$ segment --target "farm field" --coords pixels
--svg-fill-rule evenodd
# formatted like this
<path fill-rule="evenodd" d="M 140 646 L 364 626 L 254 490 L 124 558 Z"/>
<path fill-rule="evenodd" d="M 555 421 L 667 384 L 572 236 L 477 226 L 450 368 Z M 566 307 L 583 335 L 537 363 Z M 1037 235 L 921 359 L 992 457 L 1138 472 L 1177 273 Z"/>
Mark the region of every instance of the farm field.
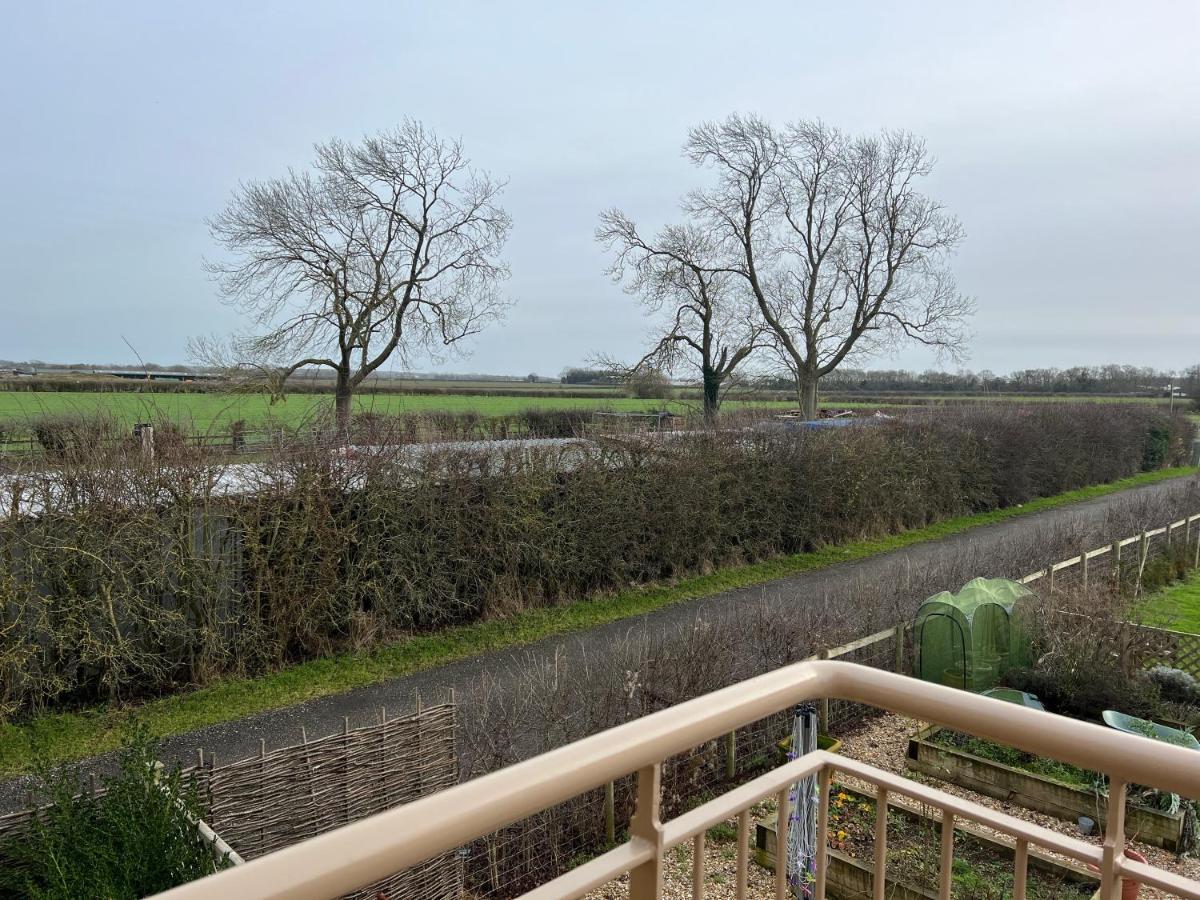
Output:
<path fill-rule="evenodd" d="M 50 391 L 0 391 L 0 426 L 12 437 L 25 437 L 27 424 L 46 417 L 106 413 L 126 427 L 138 422 L 167 418 L 192 433 L 222 433 L 234 422 L 242 419 L 251 430 L 270 426 L 295 427 L 324 413 L 332 408 L 332 395 L 319 393 L 294 393 L 273 405 L 265 395 L 218 392 L 191 392 L 108 390 Z M 355 398 L 356 411 L 394 415 L 408 413 L 476 413 L 485 417 L 506 417 L 531 409 L 550 410 L 579 409 L 619 412 L 650 412 L 665 409 L 677 413 L 698 412 L 699 400 L 691 397 L 669 400 L 628 398 L 616 387 L 596 387 L 585 391 L 595 396 L 555 396 L 560 386 L 507 383 L 502 387 L 520 396 L 498 396 L 472 392 L 497 387 L 495 382 L 411 382 L 414 391 L 446 386 L 447 393 L 407 393 L 393 389 L 362 393 Z M 1007 402 L 1083 402 L 1167 404 L 1166 399 L 1057 395 L 1053 396 L 993 394 L 989 396 L 935 395 L 857 395 L 831 392 L 823 398 L 823 405 L 841 408 L 875 408 L 891 406 Z M 794 402 L 780 399 L 728 399 L 724 409 L 753 406 L 783 409 L 795 407 Z"/>
<path fill-rule="evenodd" d="M 126 425 L 166 417 L 190 431 L 202 433 L 224 430 L 231 423 L 243 419 L 251 429 L 271 423 L 294 426 L 332 409 L 332 396 L 319 394 L 294 394 L 272 405 L 266 396 L 255 394 L 197 393 L 69 392 L 0 392 L 0 424 L 7 424 L 14 433 L 22 433 L 26 423 L 50 416 L 107 413 Z M 454 413 L 476 412 L 483 416 L 502 417 L 533 408 L 546 410 L 589 409 L 622 412 L 657 411 L 665 407 L 676 413 L 699 409 L 696 402 L 685 400 L 668 401 L 635 399 L 610 394 L 593 399 L 546 396 L 495 396 L 407 394 L 390 393 L 363 394 L 355 398 L 355 410 L 389 414 L 445 412 Z M 784 408 L 795 405 L 780 401 L 731 401 L 729 406 L 760 405 Z"/>

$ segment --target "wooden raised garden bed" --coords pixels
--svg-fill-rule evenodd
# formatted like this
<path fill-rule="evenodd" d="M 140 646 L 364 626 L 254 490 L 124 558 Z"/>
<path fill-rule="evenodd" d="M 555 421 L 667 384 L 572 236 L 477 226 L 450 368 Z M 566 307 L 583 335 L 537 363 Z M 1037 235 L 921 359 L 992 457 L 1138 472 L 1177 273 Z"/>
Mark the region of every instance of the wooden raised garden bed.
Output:
<path fill-rule="evenodd" d="M 1029 877 L 1029 897 L 1034 898 L 1090 897 L 1099 885 L 1094 875 L 1081 866 L 1060 860 L 1031 846 L 1028 857 Z M 871 900 L 874 882 L 873 860 L 864 861 L 847 852 L 832 847 L 828 849 L 827 896 L 833 900 Z M 967 823 L 956 822 L 956 866 L 968 858 L 990 858 L 999 869 L 1011 874 L 1014 844 L 1005 838 L 990 834 Z M 920 886 L 895 875 L 896 861 L 892 857 L 899 842 L 889 835 L 889 872 L 893 877 L 887 878 L 886 895 L 890 900 L 937 900 L 937 888 Z M 899 820 L 926 830 L 931 859 L 937 860 L 941 820 L 895 803 L 889 803 L 889 832 Z M 757 863 L 769 869 L 774 870 L 776 846 L 775 816 L 756 822 L 754 857 Z M 835 794 L 849 795 L 853 803 L 870 805 L 869 817 L 873 819 L 875 797 L 842 785 L 835 785 Z M 967 884 L 957 884 L 954 896 L 971 898 L 978 894 Z M 984 890 L 988 897 L 999 886 L 993 883 Z M 912 854 L 902 850 L 904 857 Z"/>
<path fill-rule="evenodd" d="M 949 746 L 934 740 L 942 729 L 938 726 L 930 726 L 913 735 L 909 741 L 906 763 L 908 768 L 983 794 L 1072 822 L 1085 815 L 1102 827 L 1107 819 L 1108 799 L 1091 789 L 975 755 L 963 749 Z M 1173 851 L 1180 849 L 1184 820 L 1183 813 L 1172 814 L 1129 803 L 1126 810 L 1126 834 L 1138 841 Z"/>

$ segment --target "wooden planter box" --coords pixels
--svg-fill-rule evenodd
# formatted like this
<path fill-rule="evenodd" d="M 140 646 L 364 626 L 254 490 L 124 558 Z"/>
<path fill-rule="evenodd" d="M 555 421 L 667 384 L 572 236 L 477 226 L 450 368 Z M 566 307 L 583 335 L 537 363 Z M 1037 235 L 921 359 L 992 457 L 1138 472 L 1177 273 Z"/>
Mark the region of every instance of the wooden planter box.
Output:
<path fill-rule="evenodd" d="M 874 875 L 873 864 L 862 862 L 834 849 L 828 849 L 827 896 L 832 900 L 870 900 L 873 896 Z M 1096 876 L 1080 865 L 1060 860 L 1034 847 L 1029 847 L 1028 865 L 1031 870 L 1038 869 L 1063 880 L 1089 885 L 1097 884 Z M 775 870 L 776 820 L 772 817 L 756 823 L 754 858 L 758 864 L 770 870 Z M 1014 856 L 1015 844 L 1005 837 L 992 834 L 956 819 L 955 830 L 969 840 L 1006 858 Z M 886 896 L 891 900 L 937 900 L 937 894 L 889 877 L 886 881 Z M 897 813 L 928 826 L 941 821 L 889 802 L 889 814 Z M 843 785 L 838 789 L 859 799 L 874 802 L 876 798 Z"/>
<path fill-rule="evenodd" d="M 940 730 L 940 726 L 931 726 L 910 737 L 906 762 L 908 768 L 983 794 L 1072 822 L 1085 815 L 1103 826 L 1107 819 L 1107 799 L 1089 790 L 972 755 L 963 751 L 933 743 L 929 740 Z M 1178 852 L 1183 826 L 1183 814 L 1172 815 L 1130 803 L 1126 810 L 1126 833 L 1131 839 Z"/>
<path fill-rule="evenodd" d="M 829 849 L 826 879 L 826 895 L 829 900 L 870 900 L 873 896 L 874 868 L 860 862 L 837 850 Z M 754 857 L 759 865 L 773 871 L 775 864 L 776 840 L 776 828 L 774 820 L 756 822 Z M 889 878 L 886 893 L 889 900 L 937 900 L 937 895 Z"/>

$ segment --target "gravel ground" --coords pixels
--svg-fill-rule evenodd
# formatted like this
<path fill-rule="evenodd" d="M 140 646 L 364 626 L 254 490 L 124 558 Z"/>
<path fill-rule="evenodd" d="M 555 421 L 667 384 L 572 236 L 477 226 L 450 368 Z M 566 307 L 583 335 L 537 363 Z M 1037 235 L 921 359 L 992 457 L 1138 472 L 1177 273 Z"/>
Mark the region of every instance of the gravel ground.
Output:
<path fill-rule="evenodd" d="M 886 715 L 877 718 L 842 737 L 841 754 L 906 777 L 911 776 L 904 764 L 908 737 L 926 724 L 895 715 Z M 731 900 L 735 895 L 736 867 L 736 840 L 728 836 L 735 833 L 737 821 L 733 818 L 726 825 L 721 836 L 711 836 L 706 842 L 706 900 Z M 1070 823 L 932 779 L 921 779 L 949 793 L 1057 831 L 1078 837 L 1077 829 Z M 672 851 L 665 873 L 664 897 L 670 900 L 687 900 L 691 899 L 692 848 L 690 843 Z M 1167 851 L 1132 841 L 1130 846 L 1142 853 L 1151 864 L 1200 881 L 1200 860 L 1179 858 Z M 753 900 L 770 900 L 773 896 L 773 874 L 754 863 L 751 855 L 747 896 Z M 587 894 L 587 900 L 623 900 L 628 897 L 626 877 Z M 1139 896 L 1145 900 L 1156 900 L 1173 896 L 1144 887 Z M 753 809 L 754 820 L 773 814 L 773 805 L 768 803 Z M 1083 838 L 1099 845 L 1099 837 Z M 840 779 L 852 785 L 853 779 Z"/>

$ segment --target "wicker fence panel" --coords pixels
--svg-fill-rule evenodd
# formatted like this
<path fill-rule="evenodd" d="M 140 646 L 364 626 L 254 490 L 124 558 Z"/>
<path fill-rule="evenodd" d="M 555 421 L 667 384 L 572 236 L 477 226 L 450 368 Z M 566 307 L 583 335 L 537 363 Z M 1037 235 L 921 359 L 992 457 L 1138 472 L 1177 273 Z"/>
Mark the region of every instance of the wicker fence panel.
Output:
<path fill-rule="evenodd" d="M 248 860 L 454 785 L 457 780 L 454 707 L 448 704 L 430 707 L 415 713 L 263 754 L 226 765 L 197 767 L 188 771 L 200 784 L 210 826 L 244 858 Z M 461 868 L 456 854 L 448 853 L 349 895 L 358 898 L 385 897 L 389 900 L 449 900 L 461 895 Z"/>

